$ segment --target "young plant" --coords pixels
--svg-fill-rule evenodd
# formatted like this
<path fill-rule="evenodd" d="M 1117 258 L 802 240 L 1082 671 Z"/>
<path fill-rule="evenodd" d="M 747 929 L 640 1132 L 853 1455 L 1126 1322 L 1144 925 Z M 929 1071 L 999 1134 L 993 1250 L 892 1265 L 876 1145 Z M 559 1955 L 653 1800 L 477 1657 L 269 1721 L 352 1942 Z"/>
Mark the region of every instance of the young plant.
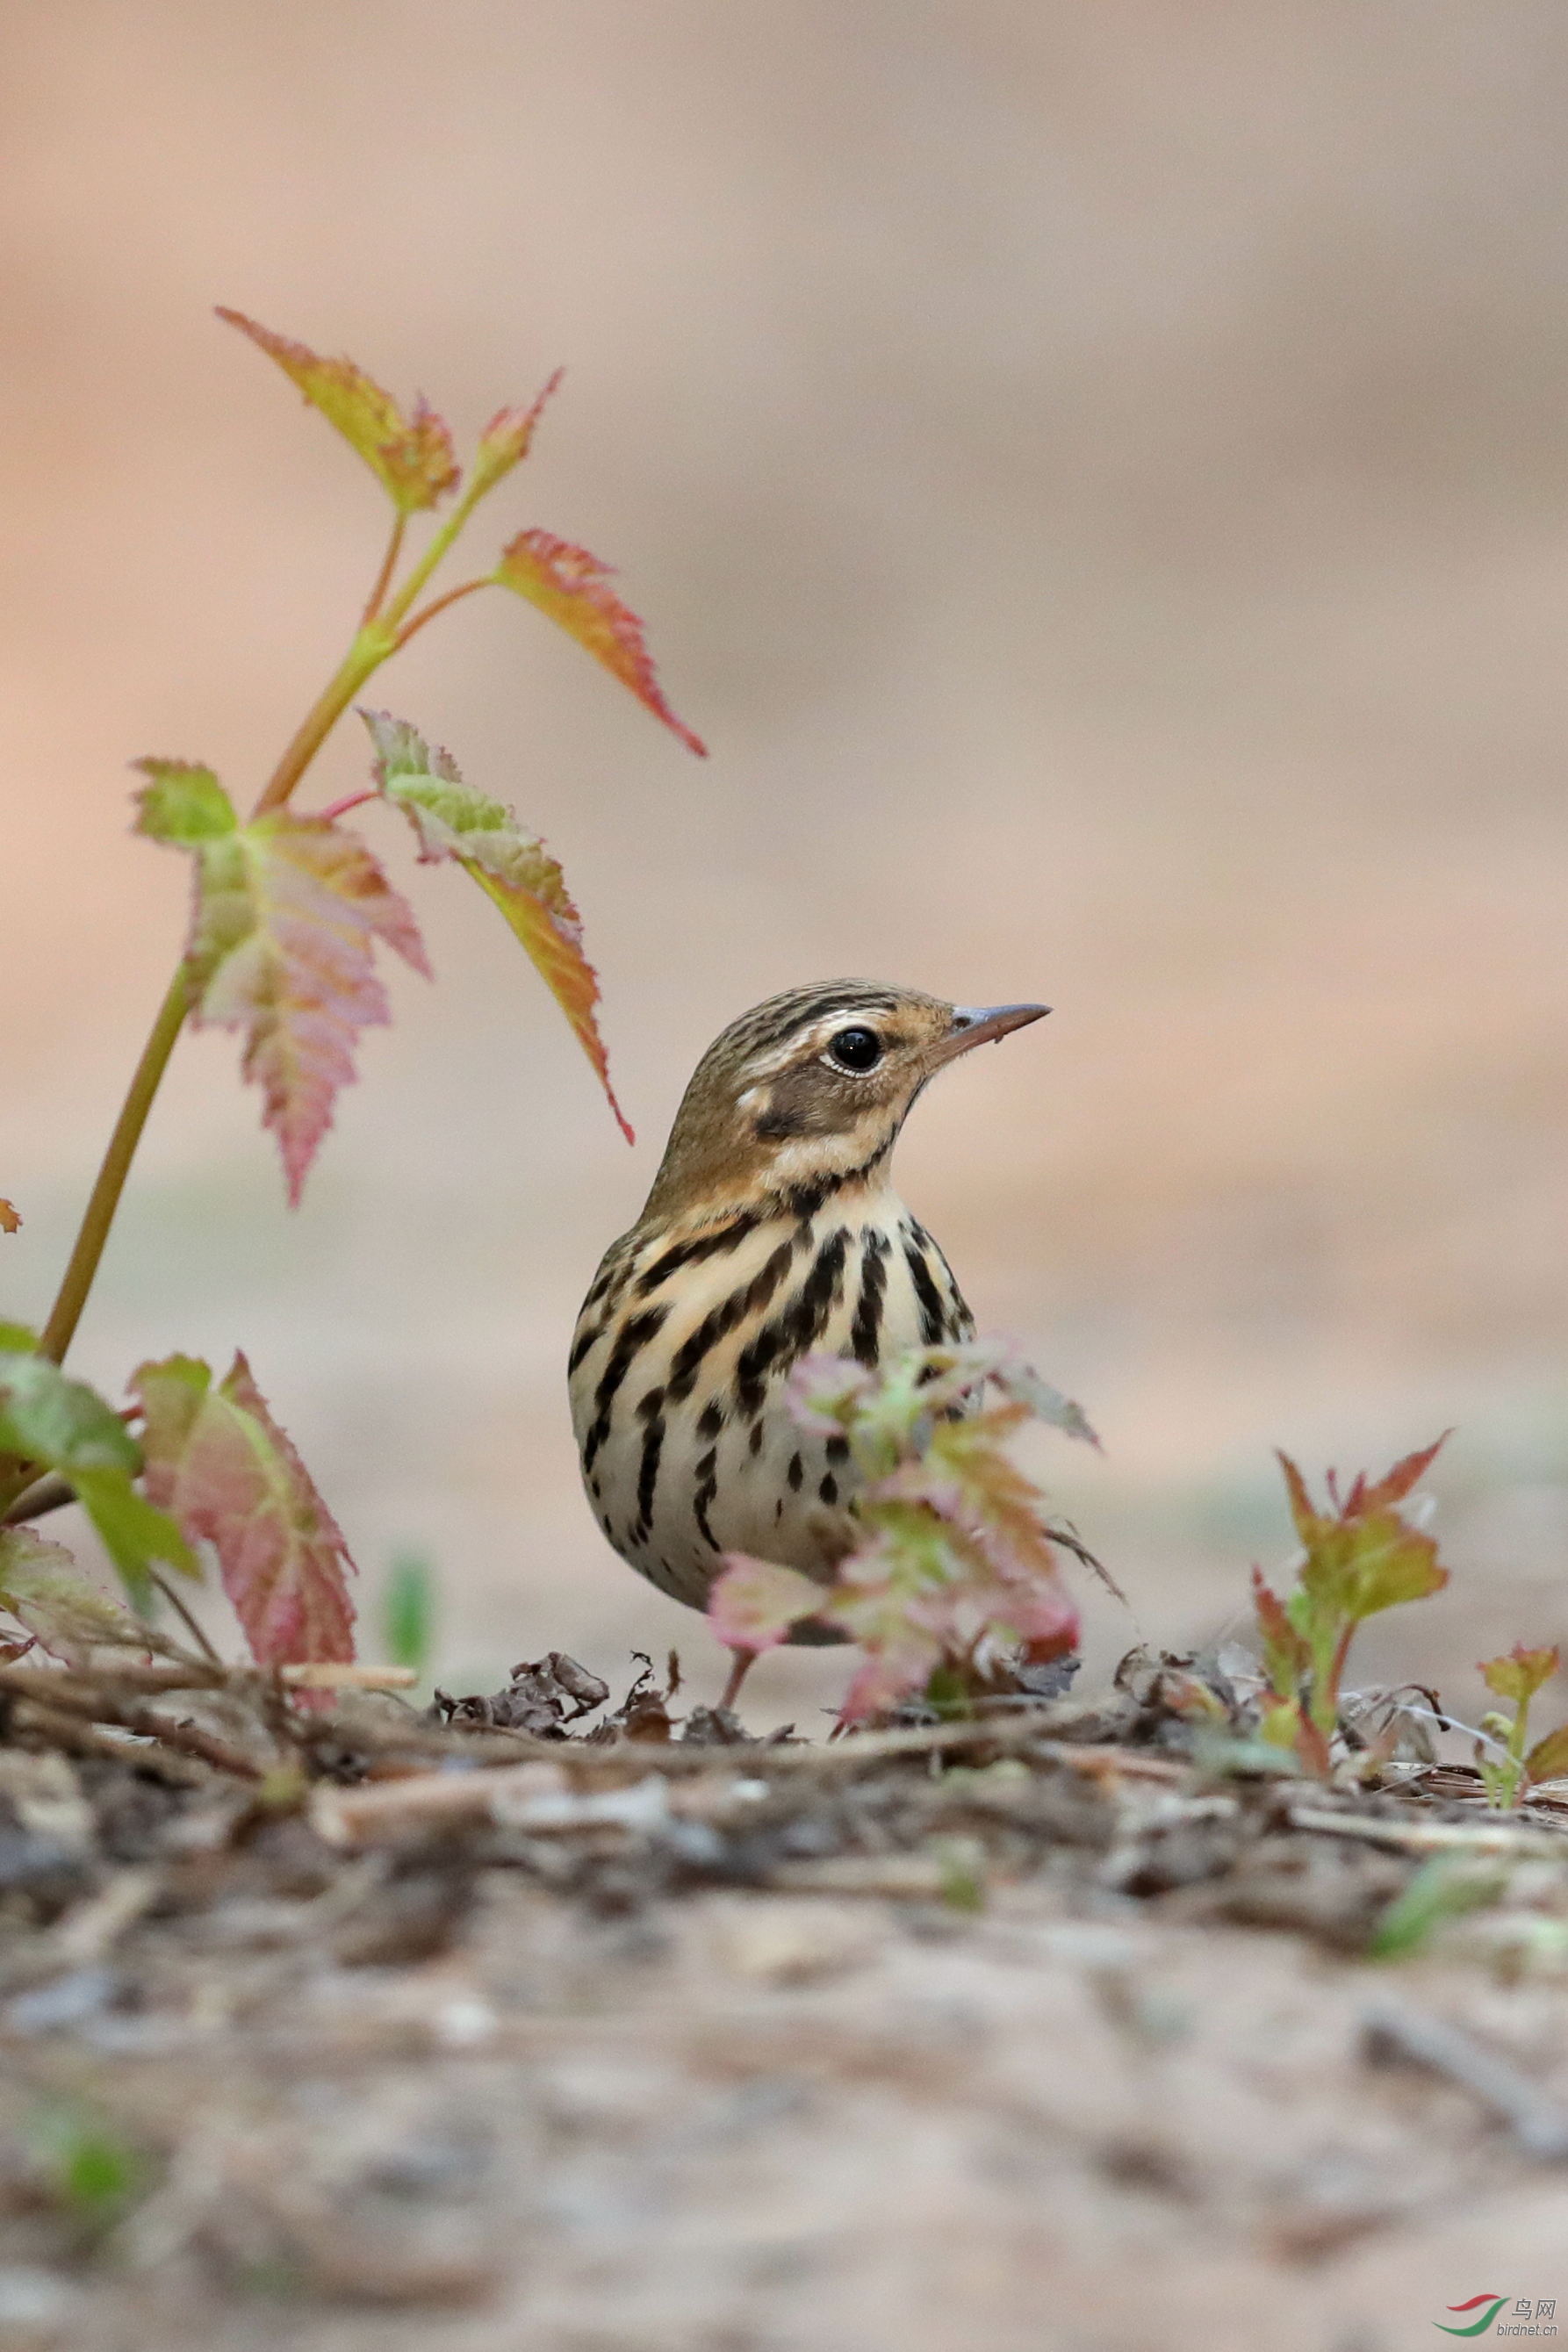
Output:
<path fill-rule="evenodd" d="M 804 1621 L 837 1629 L 865 1653 L 841 1710 L 846 1724 L 877 1714 L 918 1691 L 951 1709 L 995 1686 L 1008 1654 L 1021 1652 L 1024 1664 L 1039 1664 L 1072 1653 L 1079 1640 L 1079 1612 L 1063 1582 L 1037 1488 L 1007 1454 L 1006 1442 L 1025 1421 L 1040 1419 L 1085 1442 L 1098 1443 L 1082 1413 L 1004 1347 L 976 1344 L 920 1347 L 891 1356 L 875 1370 L 829 1355 L 808 1357 L 791 1377 L 789 1409 L 803 1432 L 846 1440 L 859 1484 L 849 1507 L 855 1540 L 827 1588 L 791 1568 L 731 1553 L 710 1597 L 709 1621 L 719 1640 L 736 1651 L 758 1653 L 783 1642 Z M 1002 1401 L 981 1402 L 989 1382 Z"/>
<path fill-rule="evenodd" d="M 1478 1747 L 1477 1759 L 1489 1803 L 1500 1810 L 1517 1807 L 1522 1785 L 1568 1776 L 1568 1724 L 1561 1727 L 1527 1748 L 1529 1710 L 1534 1695 L 1559 1671 L 1560 1657 L 1557 1646 L 1531 1650 L 1517 1643 L 1510 1653 L 1483 1662 L 1479 1669 L 1490 1691 L 1514 1704 L 1512 1717 L 1493 1711 L 1482 1717 L 1481 1729 L 1502 1743 L 1507 1752 L 1501 1760 L 1488 1759 Z"/>
<path fill-rule="evenodd" d="M 188 1357 L 145 1364 L 132 1377 L 135 1402 L 122 1413 L 60 1369 L 92 1285 L 140 1137 L 174 1045 L 186 1022 L 240 1033 L 243 1076 L 261 1087 L 264 1123 L 278 1139 L 290 1202 L 296 1205 L 364 1027 L 387 1021 L 388 1003 L 374 961 L 378 944 L 429 976 L 416 917 L 346 814 L 378 801 L 399 810 L 414 829 L 420 862 L 458 864 L 496 905 L 566 1014 L 622 1126 L 596 1020 L 598 984 L 560 865 L 505 803 L 467 784 L 448 754 L 387 713 L 363 710 L 373 753 L 368 786 L 329 809 L 300 813 L 292 799 L 317 752 L 374 673 L 448 607 L 487 587 L 515 593 L 566 630 L 688 747 L 704 750 L 664 699 L 637 617 L 614 593 L 610 570 L 584 550 L 535 528 L 519 532 L 479 572 L 437 595 L 426 592 L 479 506 L 523 461 L 557 374 L 530 407 L 501 409 L 481 434 L 464 485 L 447 425 L 420 401 L 409 414 L 349 360 L 328 360 L 231 310 L 219 311 L 285 372 L 374 471 L 394 509 L 389 541 L 347 649 L 245 816 L 211 768 L 178 759 L 142 758 L 136 830 L 192 857 L 195 895 L 187 941 L 134 1073 L 43 1333 L 0 1324 L 0 1603 L 36 1615 L 38 1580 L 55 1591 L 70 1569 L 64 1548 L 19 1526 L 73 1496 L 85 1507 L 139 1611 L 167 1571 L 199 1576 L 195 1543 L 209 1541 L 255 1655 L 267 1663 L 353 1658 L 354 1613 L 344 1574 L 352 1566 L 342 1535 L 239 1355 L 224 1379 Z M 450 501 L 449 511 L 405 563 L 408 523 Z M 0 1200 L 0 1232 L 17 1229 L 16 1209 Z"/>
<path fill-rule="evenodd" d="M 1437 1563 L 1436 1543 L 1398 1510 L 1446 1442 L 1447 1432 L 1433 1445 L 1403 1458 L 1382 1479 L 1371 1483 L 1361 1474 L 1342 1499 L 1335 1473 L 1328 1472 L 1329 1511 L 1319 1512 L 1294 1462 L 1279 1454 L 1294 1523 L 1305 1554 L 1295 1588 L 1282 1603 L 1255 1566 L 1252 1582 L 1264 1664 L 1274 1701 L 1263 1718 L 1262 1736 L 1270 1743 L 1293 1749 L 1306 1769 L 1326 1776 L 1349 1649 L 1357 1625 L 1388 1607 L 1431 1595 L 1447 1583 L 1447 1570 Z"/>

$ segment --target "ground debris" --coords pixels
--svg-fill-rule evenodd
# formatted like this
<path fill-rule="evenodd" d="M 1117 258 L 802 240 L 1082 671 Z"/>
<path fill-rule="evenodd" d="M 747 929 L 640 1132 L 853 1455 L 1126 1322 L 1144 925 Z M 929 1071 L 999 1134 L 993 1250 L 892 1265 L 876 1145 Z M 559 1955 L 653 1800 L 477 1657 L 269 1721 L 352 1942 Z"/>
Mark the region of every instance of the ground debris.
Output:
<path fill-rule="evenodd" d="M 371 1671 L 301 1706 L 277 1676 L 173 1657 L 0 1664 L 0 2273 L 44 2279 L 76 2345 L 250 2344 L 240 2320 L 259 2294 L 321 2312 L 506 2311 L 496 2343 L 818 2342 L 812 2279 L 847 2263 L 845 2211 L 865 2231 L 879 2180 L 974 2178 L 967 2229 L 984 2242 L 994 2204 L 1061 2210 L 1103 2247 L 1121 2213 L 1225 2233 L 1259 2266 L 1331 2272 L 1456 2195 L 1468 2166 L 1556 2162 L 1566 2085 L 1531 2079 L 1568 2041 L 1568 1816 L 1548 1791 L 1504 1817 L 1463 1766 L 1348 1744 L 1327 1783 L 1258 1746 L 1244 1663 L 1136 1652 L 1108 1691 L 1005 1694 L 977 1716 L 885 1724 L 825 1741 L 755 1737 L 731 1714 L 680 1705 L 679 1666 L 637 1659 L 623 1697 L 561 1652 L 521 1663 L 502 1692 L 418 1710 Z M 1458 1999 L 1434 2032 L 1366 1997 L 1366 1955 L 1385 1948 L 1516 1992 L 1504 2032 Z M 144 2332 L 91 2329 L 99 2274 L 149 2298 Z M 800 2283 L 796 2332 L 752 2324 Z M 913 2311 L 900 2332 L 868 2320 L 866 2345 L 920 2342 Z M 642 2282 L 621 2323 L 607 2279 Z M 1279 2020 L 1307 2020 L 1299 2058 Z"/>

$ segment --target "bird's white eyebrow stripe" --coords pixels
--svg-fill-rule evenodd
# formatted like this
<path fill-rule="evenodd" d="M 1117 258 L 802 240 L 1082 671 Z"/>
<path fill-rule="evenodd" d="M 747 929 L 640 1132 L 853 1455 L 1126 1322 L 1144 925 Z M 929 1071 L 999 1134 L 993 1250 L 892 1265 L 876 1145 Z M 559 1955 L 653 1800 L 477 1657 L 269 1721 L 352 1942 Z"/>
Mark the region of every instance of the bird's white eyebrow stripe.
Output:
<path fill-rule="evenodd" d="M 816 1020 L 797 1024 L 784 1042 L 773 1050 L 747 1060 L 744 1076 L 751 1084 L 779 1073 L 796 1060 L 822 1050 L 841 1026 L 890 1017 L 897 1009 L 891 1003 L 846 1003 L 818 1016 Z"/>

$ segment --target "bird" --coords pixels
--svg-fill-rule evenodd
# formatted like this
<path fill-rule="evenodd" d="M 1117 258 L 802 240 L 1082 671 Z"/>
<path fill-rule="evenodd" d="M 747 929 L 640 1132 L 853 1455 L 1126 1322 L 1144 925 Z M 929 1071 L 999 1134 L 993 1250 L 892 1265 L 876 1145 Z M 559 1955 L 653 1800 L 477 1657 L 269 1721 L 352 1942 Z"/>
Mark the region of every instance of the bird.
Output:
<path fill-rule="evenodd" d="M 912 1103 L 948 1062 L 1040 1019 L 1050 1008 L 1033 1002 L 967 1008 L 911 989 L 850 979 L 799 987 L 770 998 L 730 1024 L 702 1055 L 683 1094 L 652 1189 L 637 1222 L 605 1251 L 577 1318 L 567 1367 L 573 1421 L 587 1500 L 614 1551 L 668 1597 L 702 1611 L 727 1552 L 742 1552 L 793 1567 L 826 1584 L 854 1543 L 847 1440 L 803 1432 L 786 1406 L 786 1378 L 805 1355 L 825 1351 L 875 1368 L 885 1352 L 971 1339 L 974 1322 L 942 1249 L 895 1192 L 892 1151 Z M 737 1650 L 721 1707 L 732 1705 L 752 1655 Z M 790 1638 L 820 1642 L 843 1636 L 808 1622 Z"/>

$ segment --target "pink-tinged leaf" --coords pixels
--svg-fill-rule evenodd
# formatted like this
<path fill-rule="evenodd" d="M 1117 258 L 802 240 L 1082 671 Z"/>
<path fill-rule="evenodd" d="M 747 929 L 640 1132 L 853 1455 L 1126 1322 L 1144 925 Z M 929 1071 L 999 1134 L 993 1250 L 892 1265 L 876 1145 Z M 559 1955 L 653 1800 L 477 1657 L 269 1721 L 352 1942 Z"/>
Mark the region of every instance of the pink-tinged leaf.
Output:
<path fill-rule="evenodd" d="M 626 1140 L 636 1141 L 610 1084 L 606 1052 L 597 1026 L 598 978 L 583 950 L 581 919 L 558 863 L 538 837 L 521 827 L 512 809 L 468 785 L 448 751 L 428 744 L 414 727 L 385 713 L 361 709 L 374 747 L 374 776 L 378 790 L 404 812 L 413 827 L 424 863 L 454 862 L 464 868 L 495 903 L 556 999 L 597 1076 Z"/>
<path fill-rule="evenodd" d="M 691 751 L 705 757 L 706 746 L 677 716 L 661 692 L 645 639 L 642 623 L 608 585 L 615 573 L 587 551 L 540 530 L 529 530 L 518 536 L 505 550 L 493 578 L 533 604 L 568 633 L 640 699 Z"/>
<path fill-rule="evenodd" d="M 1067 1435 L 1103 1452 L 1100 1440 L 1079 1406 L 1043 1379 L 1014 1348 L 994 1349 L 993 1360 L 987 1368 L 987 1375 L 1011 1400 L 1027 1407 L 1031 1415 L 1062 1431 Z"/>
<path fill-rule="evenodd" d="M 725 1554 L 723 1568 L 710 1591 L 707 1620 L 717 1640 L 730 1648 L 759 1653 L 784 1642 L 794 1625 L 822 1612 L 826 1597 L 824 1588 L 796 1570 L 742 1554 Z"/>
<path fill-rule="evenodd" d="M 1510 1653 L 1482 1663 L 1479 1668 L 1488 1685 L 1497 1695 L 1521 1704 L 1526 1704 L 1559 1670 L 1560 1655 L 1557 1646 L 1529 1649 L 1517 1643 Z"/>
<path fill-rule="evenodd" d="M 9 1200 L 0 1197 L 0 1232 L 12 1234 L 19 1231 L 22 1222 L 20 1216 Z"/>
<path fill-rule="evenodd" d="M 1568 1778 L 1568 1724 L 1547 1735 L 1531 1748 L 1525 1760 L 1525 1777 L 1533 1783 Z"/>
<path fill-rule="evenodd" d="M 942 1662 L 943 1645 L 939 1636 L 908 1622 L 874 1647 L 869 1646 L 849 1685 L 841 1710 L 841 1720 L 847 1725 L 875 1717 L 926 1685 L 933 1670 Z"/>
<path fill-rule="evenodd" d="M 151 781 L 141 793 L 138 829 L 151 837 L 189 850 L 195 860 L 195 895 L 187 956 L 195 1024 L 241 1030 L 245 1036 L 242 1074 L 263 1087 L 265 1123 L 279 1138 L 291 1202 L 297 1204 L 311 1160 L 331 1121 L 336 1090 L 354 1079 L 353 1048 L 360 1030 L 389 1019 L 387 998 L 372 963 L 377 938 L 427 977 L 430 970 L 412 912 L 358 835 L 323 818 L 279 811 L 242 824 L 210 770 L 148 759 L 136 763 Z"/>
<path fill-rule="evenodd" d="M 450 434 L 446 423 L 420 399 L 410 417 L 384 390 L 346 358 L 325 360 L 303 344 L 272 331 L 235 310 L 219 306 L 217 315 L 241 331 L 280 366 L 307 399 L 320 410 L 378 476 L 400 513 L 406 515 L 435 507 L 460 480 Z"/>
<path fill-rule="evenodd" d="M 542 412 L 560 383 L 563 371 L 556 369 L 531 407 L 501 409 L 489 422 L 479 441 L 470 475 L 469 499 L 476 499 L 489 491 L 526 457 Z"/>
<path fill-rule="evenodd" d="M 353 1660 L 354 1613 L 343 1574 L 353 1567 L 343 1538 L 289 1438 L 273 1419 L 242 1354 L 237 1354 L 229 1373 L 216 1386 L 206 1364 L 181 1356 L 141 1366 L 130 1383 L 144 1409 L 143 1448 L 147 1490 L 190 1538 L 210 1540 L 216 1549 L 222 1579 L 255 1657 L 263 1664 Z"/>

